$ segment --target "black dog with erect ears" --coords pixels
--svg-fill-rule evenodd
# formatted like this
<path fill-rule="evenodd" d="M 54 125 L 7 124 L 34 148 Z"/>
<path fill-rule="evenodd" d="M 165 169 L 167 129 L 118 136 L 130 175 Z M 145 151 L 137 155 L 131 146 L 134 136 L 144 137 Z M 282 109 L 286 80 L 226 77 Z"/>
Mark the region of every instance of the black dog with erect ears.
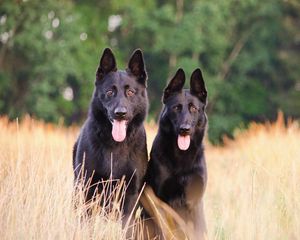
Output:
<path fill-rule="evenodd" d="M 111 50 L 107 47 L 103 52 L 97 72 L 94 91 L 89 109 L 88 117 L 82 128 L 79 136 L 74 146 L 73 155 L 73 165 L 75 176 L 75 184 L 83 180 L 86 185 L 90 181 L 89 187 L 86 191 L 86 202 L 92 200 L 97 193 L 101 193 L 103 189 L 101 182 L 110 179 L 121 179 L 123 176 L 127 185 L 123 213 L 126 219 L 133 209 L 138 197 L 139 192 L 142 187 L 148 161 L 145 130 L 143 124 L 148 111 L 147 82 L 147 76 L 143 56 L 141 50 L 136 50 L 132 55 L 130 59 L 126 70 L 117 70 L 116 60 Z M 79 177 L 84 175 L 83 179 Z"/>
<path fill-rule="evenodd" d="M 195 240 L 203 239 L 206 232 L 206 228 L 203 209 L 203 195 L 205 190 L 207 179 L 207 173 L 204 155 L 203 141 L 207 120 L 205 109 L 207 102 L 207 93 L 201 71 L 200 69 L 196 69 L 192 74 L 190 82 L 190 89 L 183 89 L 185 81 L 185 72 L 179 68 L 175 75 L 164 90 L 163 99 L 164 105 L 159 120 L 159 129 L 153 144 L 150 155 L 150 160 L 146 176 L 147 183 L 151 186 L 158 197 L 169 205 L 180 215 L 187 225 L 189 239 Z"/>

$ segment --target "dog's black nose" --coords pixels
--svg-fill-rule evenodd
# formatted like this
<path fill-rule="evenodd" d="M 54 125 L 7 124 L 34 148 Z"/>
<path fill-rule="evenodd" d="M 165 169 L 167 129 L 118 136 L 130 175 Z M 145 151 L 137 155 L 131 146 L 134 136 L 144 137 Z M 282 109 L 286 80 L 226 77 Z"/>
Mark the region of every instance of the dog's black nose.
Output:
<path fill-rule="evenodd" d="M 190 133 L 191 125 L 189 124 L 183 124 L 181 125 L 180 126 L 180 134 L 184 135 L 185 134 L 186 135 Z"/>
<path fill-rule="evenodd" d="M 117 116 L 115 117 L 124 117 L 127 113 L 127 109 L 124 107 L 118 107 L 114 110 L 114 114 Z"/>

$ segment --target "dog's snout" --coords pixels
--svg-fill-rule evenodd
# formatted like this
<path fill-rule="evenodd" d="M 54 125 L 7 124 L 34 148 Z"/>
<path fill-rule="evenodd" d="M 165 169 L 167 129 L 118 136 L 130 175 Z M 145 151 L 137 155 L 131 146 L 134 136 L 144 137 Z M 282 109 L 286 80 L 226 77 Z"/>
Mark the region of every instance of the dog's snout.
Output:
<path fill-rule="evenodd" d="M 190 133 L 191 125 L 189 124 L 183 124 L 181 125 L 180 126 L 180 134 L 189 134 Z"/>
<path fill-rule="evenodd" d="M 127 113 L 127 109 L 124 107 L 117 107 L 114 111 L 115 116 L 118 117 L 124 117 Z"/>

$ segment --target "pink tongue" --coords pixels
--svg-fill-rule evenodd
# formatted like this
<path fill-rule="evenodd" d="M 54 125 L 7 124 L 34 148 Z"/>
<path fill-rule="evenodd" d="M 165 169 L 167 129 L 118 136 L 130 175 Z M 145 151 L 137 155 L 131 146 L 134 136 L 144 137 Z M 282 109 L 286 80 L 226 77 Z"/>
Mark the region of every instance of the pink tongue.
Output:
<path fill-rule="evenodd" d="M 184 136 L 178 135 L 178 139 L 177 140 L 178 146 L 180 150 L 187 150 L 189 148 L 190 142 L 190 136 L 188 135 Z"/>
<path fill-rule="evenodd" d="M 113 121 L 112 132 L 112 136 L 114 140 L 118 142 L 122 142 L 125 139 L 126 135 L 126 122 L 125 120 L 117 121 L 119 120 L 115 120 Z"/>

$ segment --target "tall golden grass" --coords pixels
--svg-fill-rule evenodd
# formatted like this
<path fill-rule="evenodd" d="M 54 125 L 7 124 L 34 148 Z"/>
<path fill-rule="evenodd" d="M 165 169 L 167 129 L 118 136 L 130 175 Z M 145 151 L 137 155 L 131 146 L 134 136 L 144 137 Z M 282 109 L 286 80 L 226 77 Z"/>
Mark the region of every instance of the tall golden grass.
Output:
<path fill-rule="evenodd" d="M 236 134 L 235 140 L 227 140 L 224 147 L 215 147 L 207 144 L 206 153 L 208 168 L 208 184 L 205 195 L 205 209 L 209 235 L 209 239 L 245 239 L 300 239 L 300 129 L 296 122 L 289 122 L 286 126 L 281 115 L 276 123 L 263 125 L 253 123 L 247 131 Z M 72 160 L 72 147 L 78 133 L 78 128 L 66 128 L 43 123 L 27 118 L 20 123 L 16 121 L 11 123 L 5 118 L 0 118 L 0 239 L 126 239 L 122 229 L 120 218 L 100 212 L 87 221 L 82 220 L 72 201 L 73 185 Z M 155 126 L 147 126 L 148 140 L 149 147 L 155 135 Z"/>

